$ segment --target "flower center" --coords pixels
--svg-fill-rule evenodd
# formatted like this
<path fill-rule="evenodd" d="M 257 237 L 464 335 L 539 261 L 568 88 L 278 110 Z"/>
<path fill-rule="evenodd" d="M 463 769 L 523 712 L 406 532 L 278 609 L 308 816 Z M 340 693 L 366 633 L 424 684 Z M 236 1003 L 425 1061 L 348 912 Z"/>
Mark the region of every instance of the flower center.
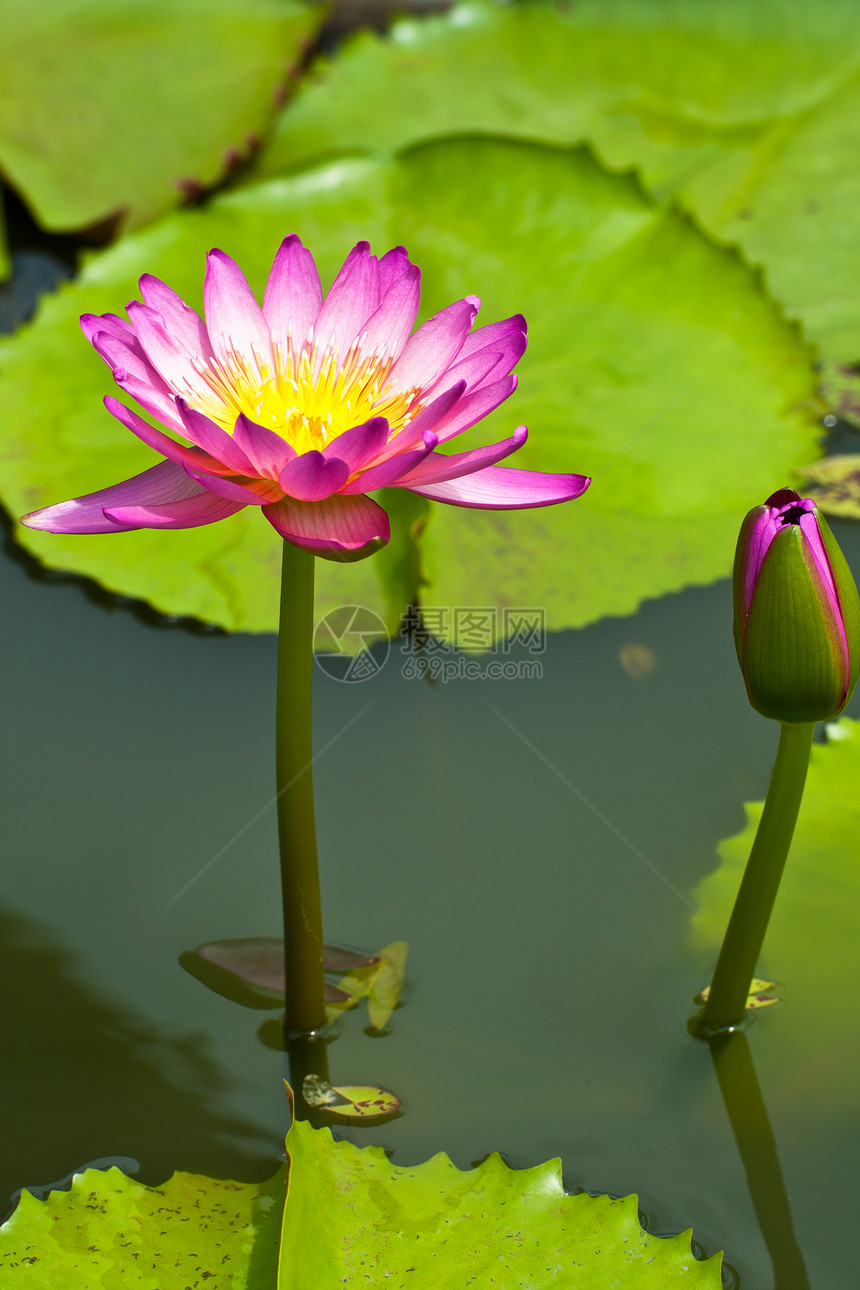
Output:
<path fill-rule="evenodd" d="M 232 350 L 227 360 L 213 359 L 196 367 L 202 384 L 189 388 L 187 402 L 231 434 L 239 413 L 282 436 L 299 454 L 321 448 L 348 429 L 379 415 L 388 419 L 392 435 L 409 423 L 421 408 L 420 388 L 396 389 L 385 384 L 393 361 L 384 353 L 363 354 L 358 342 L 352 346 L 341 363 L 334 347 L 320 355 L 311 339 L 297 352 L 289 341 L 285 349 L 273 340 L 274 366 L 254 352 L 252 356 Z"/>

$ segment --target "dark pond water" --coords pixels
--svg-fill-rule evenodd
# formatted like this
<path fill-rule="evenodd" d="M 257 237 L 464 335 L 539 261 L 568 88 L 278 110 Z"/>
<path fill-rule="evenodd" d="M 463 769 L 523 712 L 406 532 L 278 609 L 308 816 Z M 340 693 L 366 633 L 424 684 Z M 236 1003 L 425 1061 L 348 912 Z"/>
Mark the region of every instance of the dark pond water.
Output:
<path fill-rule="evenodd" d="M 342 1130 L 354 1142 L 381 1142 L 404 1165 L 445 1149 L 461 1167 L 497 1148 L 517 1167 L 560 1155 L 570 1185 L 621 1194 L 636 1192 L 653 1232 L 692 1228 L 707 1253 L 723 1247 L 745 1290 L 769 1290 L 776 1282 L 754 1201 L 780 1266 L 779 1290 L 807 1285 L 786 1228 L 787 1204 L 812 1287 L 845 1290 L 858 1283 L 851 1240 L 857 1198 L 856 1105 L 838 1105 L 786 1072 L 792 1028 L 804 1025 L 803 1013 L 777 1007 L 754 1023 L 748 1041 L 764 1104 L 756 1104 L 748 1072 L 736 1106 L 754 1197 L 706 1046 L 689 1039 L 684 1025 L 709 968 L 686 948 L 694 887 L 717 863 L 716 844 L 743 825 L 742 802 L 764 793 L 778 732 L 748 709 L 731 644 L 729 582 L 647 604 L 637 616 L 550 636 L 539 680 L 425 682 L 404 678 L 397 646 L 376 676 L 359 685 L 315 675 L 316 746 L 334 741 L 315 769 L 327 939 L 372 950 L 400 937 L 410 942 L 407 997 L 382 1038 L 365 1035 L 363 1014 L 347 1016 L 329 1053 L 334 1082 L 381 1083 L 404 1098 L 405 1115 L 378 1128 Z M 131 1157 L 148 1183 L 178 1169 L 258 1180 L 275 1170 L 286 1126 L 285 1058 L 257 1038 L 269 1013 L 243 1009 L 208 991 L 178 966 L 178 955 L 207 940 L 278 933 L 279 903 L 273 787 L 274 637 L 228 636 L 159 623 L 64 578 L 39 578 L 13 550 L 0 564 L 5 625 L 3 687 L 4 878 L 0 920 L 3 991 L 2 1103 L 7 1112 L 0 1193 L 57 1180 L 98 1157 Z M 633 642 L 653 652 L 654 670 L 636 679 L 621 666 L 621 650 Z M 860 1071 L 857 1035 L 846 1030 L 845 1063 Z M 856 570 L 860 548 L 851 525 L 839 531 Z"/>

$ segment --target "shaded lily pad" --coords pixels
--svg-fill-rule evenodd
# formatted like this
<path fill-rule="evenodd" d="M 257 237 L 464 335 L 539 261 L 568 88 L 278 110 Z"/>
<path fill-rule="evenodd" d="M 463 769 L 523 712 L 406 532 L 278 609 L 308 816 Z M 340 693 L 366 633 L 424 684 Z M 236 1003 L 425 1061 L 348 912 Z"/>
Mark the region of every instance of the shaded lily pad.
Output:
<path fill-rule="evenodd" d="M 77 230 L 118 216 L 132 228 L 223 178 L 228 168 L 246 155 L 268 125 L 287 70 L 321 21 L 323 9 L 294 0 L 153 0 L 118 5 L 112 0 L 42 0 L 37 5 L 20 0 L 1 0 L 0 5 L 0 170 L 48 230 Z"/>
<path fill-rule="evenodd" d="M 855 1026 L 847 1024 L 845 988 L 860 974 L 860 945 L 856 932 L 857 909 L 860 902 L 860 870 L 856 861 L 860 827 L 860 736 L 857 723 L 845 718 L 828 726 L 828 745 L 814 745 L 799 818 L 759 965 L 779 984 L 779 995 L 785 1006 L 775 1014 L 782 1029 L 779 1070 L 771 1072 L 771 1081 L 788 1081 L 778 1095 L 791 1101 L 804 1094 L 833 1113 L 842 1105 L 857 1105 L 855 1052 L 858 1044 Z M 692 893 L 699 907 L 692 924 L 692 944 L 703 954 L 717 951 L 750 850 L 763 803 L 747 803 L 747 825 L 743 832 L 720 844 L 721 865 Z"/>
<path fill-rule="evenodd" d="M 180 962 L 189 972 L 211 988 L 246 1006 L 275 1008 L 282 1005 L 284 996 L 284 944 L 282 938 L 258 937 L 229 939 L 203 944 L 192 953 L 181 956 Z M 324 970 L 330 973 L 345 973 L 382 964 L 380 955 L 368 955 L 338 947 L 324 946 Z M 344 989 L 330 982 L 325 982 L 325 999 L 327 1004 L 352 1006 L 360 996 L 352 989 Z M 213 968 L 231 980 L 226 982 L 201 969 L 197 960 Z M 235 982 L 239 989 L 230 989 L 230 982 Z M 250 992 L 247 998 L 244 986 Z"/>
<path fill-rule="evenodd" d="M 739 516 L 816 452 L 817 430 L 809 402 L 815 384 L 808 349 L 761 292 L 755 278 L 732 253 L 714 248 L 683 217 L 651 205 L 631 178 L 606 174 L 586 152 L 496 141 L 459 140 L 430 145 L 389 161 L 353 158 L 216 199 L 204 210 L 179 213 L 89 259 L 79 281 L 46 301 L 34 325 L 0 347 L 5 428 L 0 447 L 0 485 L 8 509 L 17 513 L 107 485 L 144 469 L 154 458 L 99 406 L 112 384 L 105 367 L 77 335 L 77 314 L 117 310 L 144 270 L 164 278 L 199 307 L 205 251 L 217 244 L 240 260 L 259 292 L 280 237 L 295 227 L 313 250 L 328 281 L 351 244 L 365 236 L 380 248 L 403 242 L 424 271 L 424 316 L 466 293 L 481 292 L 486 322 L 523 310 L 530 321 L 530 349 L 520 365 L 521 387 L 469 440 L 507 436 L 518 422 L 528 422 L 533 436 L 514 460 L 530 469 L 587 472 L 596 478 L 588 495 L 572 505 L 535 511 L 491 512 L 435 505 L 431 518 L 410 504 L 392 508 L 393 544 L 377 557 L 346 566 L 319 561 L 317 611 L 361 603 L 396 624 L 412 586 L 427 605 L 543 605 L 550 627 L 572 626 L 633 610 L 644 598 L 727 574 Z M 147 599 L 162 611 L 195 615 L 233 629 L 272 630 L 277 620 L 279 541 L 263 518 L 249 509 L 217 525 L 183 532 L 141 532 L 83 538 L 21 530 L 18 538 L 45 563 L 95 577 L 108 588 Z"/>
<path fill-rule="evenodd" d="M 4 1287 L 39 1290 L 62 1286 L 68 1290 L 119 1290 L 129 1286 L 147 1290 L 184 1290 L 189 1286 L 209 1284 L 245 1290 L 269 1290 L 276 1284 L 279 1238 L 286 1182 L 285 1168 L 263 1184 L 244 1184 L 177 1172 L 161 1187 L 146 1187 L 132 1180 L 115 1167 L 103 1172 L 92 1168 L 76 1175 L 69 1191 L 54 1191 L 43 1201 L 24 1191 L 15 1212 L 0 1230 L 0 1273 Z"/>
<path fill-rule="evenodd" d="M 860 454 L 832 455 L 797 471 L 806 481 L 803 491 L 813 498 L 826 514 L 847 518 L 860 518 Z"/>
<path fill-rule="evenodd" d="M 403 986 L 408 945 L 405 941 L 395 941 L 381 950 L 373 962 L 354 968 L 341 978 L 339 985 L 347 997 L 343 1003 L 333 1002 L 326 1008 L 327 1016 L 332 1019 L 364 998 L 368 999 L 368 1012 L 371 1025 L 380 1030 L 384 1028 L 398 1002 Z"/>
<path fill-rule="evenodd" d="M 689 1231 L 667 1240 L 650 1236 L 640 1228 L 636 1196 L 622 1199 L 565 1194 L 558 1159 L 528 1170 L 512 1170 L 495 1153 L 475 1170 L 461 1171 L 441 1152 L 418 1167 L 393 1166 L 382 1149 L 335 1142 L 328 1130 L 314 1130 L 305 1122 L 294 1120 L 287 1139 L 290 1174 L 279 1271 L 280 1290 L 297 1285 L 328 1287 L 343 1283 L 403 1284 L 422 1290 L 450 1290 L 468 1285 L 526 1285 L 536 1290 L 576 1285 L 577 1290 L 603 1290 L 612 1285 L 629 1290 L 666 1290 L 674 1286 L 720 1290 L 720 1255 L 699 1263 L 691 1256 Z"/>
<path fill-rule="evenodd" d="M 853 0 L 828 0 L 812 7 L 804 0 L 707 0 L 681 7 L 673 0 L 580 0 L 574 5 L 506 5 L 471 0 L 428 22 L 402 21 L 386 40 L 368 33 L 356 38 L 335 62 L 318 64 L 316 76 L 282 115 L 270 147 L 259 161 L 259 174 L 271 174 L 317 157 L 360 148 L 385 152 L 444 135 L 486 133 L 564 144 L 589 140 L 611 168 L 636 166 L 657 198 L 678 200 L 714 237 L 740 246 L 750 263 L 764 266 L 769 288 L 831 359 L 853 362 L 860 358 L 860 245 L 854 231 L 860 187 L 856 158 L 860 140 L 860 28 Z"/>

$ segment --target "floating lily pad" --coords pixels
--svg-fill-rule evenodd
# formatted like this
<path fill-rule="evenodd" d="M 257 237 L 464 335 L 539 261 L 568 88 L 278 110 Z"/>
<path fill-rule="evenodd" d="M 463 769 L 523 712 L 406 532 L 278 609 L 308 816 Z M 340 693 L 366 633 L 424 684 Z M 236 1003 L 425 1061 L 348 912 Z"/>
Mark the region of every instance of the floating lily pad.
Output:
<path fill-rule="evenodd" d="M 856 1106 L 856 1029 L 850 1022 L 847 990 L 860 973 L 860 944 L 856 931 L 857 910 L 860 905 L 860 871 L 857 860 L 860 831 L 860 736 L 857 724 L 844 717 L 828 727 L 829 744 L 814 745 L 800 815 L 762 952 L 761 965 L 779 984 L 779 997 L 785 1006 L 776 1013 L 781 1030 L 778 1069 L 770 1071 L 771 1082 L 788 1081 L 788 1087 L 774 1088 L 775 1095 L 794 1103 L 798 1096 L 810 1098 L 833 1114 L 842 1105 Z M 747 828 L 720 845 L 721 864 L 693 893 L 699 908 L 692 925 L 692 944 L 703 953 L 718 950 L 760 818 L 763 802 L 747 803 Z"/>
<path fill-rule="evenodd" d="M 577 503 L 534 511 L 494 512 L 435 505 L 429 523 L 411 503 L 392 507 L 393 543 L 381 556 L 346 566 L 318 560 L 318 612 L 361 603 L 396 624 L 412 584 L 428 605 L 540 605 L 554 629 L 632 611 L 645 598 L 728 574 L 739 517 L 816 452 L 817 428 L 809 405 L 814 383 L 809 351 L 733 253 L 713 247 L 686 219 L 651 204 L 631 178 L 606 174 L 587 152 L 497 141 L 459 140 L 419 148 L 391 161 L 351 158 L 222 197 L 203 210 L 179 213 L 89 259 L 78 282 L 46 300 L 35 323 L 0 347 L 4 427 L 0 450 L 0 485 L 5 503 L 16 514 L 124 479 L 153 463 L 151 454 L 101 408 L 101 396 L 113 389 L 108 371 L 77 333 L 78 313 L 114 311 L 136 291 L 136 276 L 152 271 L 200 306 L 204 253 L 215 244 L 237 257 L 259 292 L 280 238 L 298 229 L 330 280 L 351 244 L 365 236 L 379 249 L 403 242 L 423 269 L 424 316 L 467 293 L 480 292 L 486 323 L 522 310 L 530 321 L 530 349 L 520 365 L 520 389 L 468 441 L 503 437 L 524 421 L 533 435 L 514 461 L 532 469 L 591 473 L 593 488 Z M 279 540 L 251 507 L 218 525 L 180 532 L 147 531 L 90 537 L 19 530 L 19 541 L 46 563 L 95 577 L 109 588 L 146 599 L 164 612 L 189 614 L 235 629 L 272 630 L 277 622 Z"/>
<path fill-rule="evenodd" d="M 386 152 L 439 136 L 481 132 L 562 144 L 589 140 L 611 168 L 637 167 L 656 197 L 678 200 L 710 234 L 741 247 L 750 263 L 764 266 L 769 288 L 830 358 L 852 362 L 860 358 L 860 244 L 854 232 L 860 192 L 860 25 L 853 0 L 755 0 L 701 0 L 683 7 L 674 0 L 582 0 L 570 5 L 506 5 L 471 0 L 434 19 L 398 23 L 388 38 L 360 35 L 334 62 L 322 64 L 281 118 L 271 146 L 259 160 L 259 174 L 271 174 L 317 157 L 361 148 Z"/>
<path fill-rule="evenodd" d="M 375 1285 L 405 1273 L 414 1289 L 453 1290 L 466 1284 L 470 1276 L 509 1277 L 538 1290 L 574 1282 L 579 1290 L 602 1290 L 612 1284 L 627 1290 L 720 1290 L 720 1255 L 699 1263 L 691 1254 L 689 1232 L 664 1240 L 641 1231 L 635 1196 L 620 1200 L 563 1193 L 559 1161 L 515 1172 L 494 1155 L 476 1170 L 460 1172 L 444 1154 L 414 1168 L 393 1167 L 380 1147 L 357 1148 L 295 1119 L 287 1138 L 289 1181 L 284 1209 L 286 1169 L 263 1184 L 243 1184 L 178 1173 L 161 1187 L 145 1187 L 113 1168 L 104 1172 L 90 1169 L 76 1176 L 69 1192 L 55 1191 L 42 1201 L 25 1191 L 12 1217 L 0 1229 L 0 1260 L 4 1289 L 122 1290 L 127 1285 L 145 1290 L 182 1290 L 211 1283 L 218 1290 L 326 1290 L 345 1281 L 366 1282 L 370 1266 Z M 277 1247 L 283 1214 L 280 1267 Z M 356 1088 L 340 1092 L 383 1092 Z"/>
<path fill-rule="evenodd" d="M 284 1003 L 284 943 L 282 938 L 258 937 L 229 939 L 203 944 L 193 953 L 181 956 L 182 965 L 211 988 L 230 997 L 235 1001 L 255 1007 L 278 1007 Z M 324 946 L 324 971 L 331 973 L 344 973 L 380 964 L 380 955 L 367 955 L 337 947 Z M 325 1003 L 351 1006 L 356 1000 L 354 993 L 327 981 L 325 985 Z M 199 960 L 215 968 L 218 973 L 230 978 L 240 987 L 238 992 L 200 968 Z M 250 995 L 246 999 L 243 987 L 247 987 Z"/>
<path fill-rule="evenodd" d="M 346 998 L 342 1003 L 335 1001 L 329 1003 L 326 1010 L 329 1019 L 333 1019 L 362 999 L 367 998 L 370 1023 L 376 1029 L 383 1029 L 397 1005 L 403 986 L 408 945 L 405 941 L 397 941 L 382 949 L 372 962 L 352 968 L 338 983 Z"/>
<path fill-rule="evenodd" d="M 317 1075 L 308 1074 L 302 1083 L 302 1095 L 306 1103 L 313 1108 L 323 1109 L 334 1117 L 346 1120 L 357 1119 L 367 1122 L 393 1118 L 400 1112 L 402 1103 L 395 1093 L 377 1086 L 334 1086 Z"/>
<path fill-rule="evenodd" d="M 244 1184 L 177 1172 L 161 1187 L 146 1187 L 132 1180 L 115 1167 L 102 1172 L 91 1168 L 75 1176 L 70 1191 L 54 1191 L 43 1201 L 24 1191 L 13 1215 L 0 1229 L 0 1277 L 5 1290 L 47 1290 L 62 1286 L 64 1290 L 124 1290 L 125 1286 L 145 1290 L 178 1290 L 211 1284 L 224 1290 L 269 1290 L 276 1284 L 279 1238 L 285 1193 L 286 1169 L 263 1184 Z"/>
<path fill-rule="evenodd" d="M 382 1149 L 334 1141 L 328 1130 L 313 1130 L 306 1122 L 294 1121 L 287 1139 L 290 1174 L 279 1273 L 280 1290 L 299 1285 L 317 1289 L 341 1284 L 408 1285 L 415 1290 L 454 1290 L 469 1285 L 527 1286 L 539 1290 L 575 1285 L 578 1290 L 604 1290 L 611 1285 L 628 1290 L 668 1290 L 673 1286 L 720 1290 L 720 1255 L 699 1263 L 691 1256 L 689 1231 L 667 1240 L 650 1236 L 640 1228 L 636 1196 L 615 1200 L 605 1196 L 565 1195 L 558 1159 L 532 1169 L 512 1170 L 495 1153 L 475 1170 L 460 1171 L 443 1153 L 420 1165 L 406 1168 L 392 1165 Z"/>
<path fill-rule="evenodd" d="M 245 156 L 269 124 L 285 74 L 321 21 L 323 9 L 293 0 L 148 0 L 119 4 L 112 0 L 39 0 L 0 0 L 0 169 L 44 226 L 55 231 L 83 228 L 117 216 L 133 228 L 222 178 L 230 166 Z"/>

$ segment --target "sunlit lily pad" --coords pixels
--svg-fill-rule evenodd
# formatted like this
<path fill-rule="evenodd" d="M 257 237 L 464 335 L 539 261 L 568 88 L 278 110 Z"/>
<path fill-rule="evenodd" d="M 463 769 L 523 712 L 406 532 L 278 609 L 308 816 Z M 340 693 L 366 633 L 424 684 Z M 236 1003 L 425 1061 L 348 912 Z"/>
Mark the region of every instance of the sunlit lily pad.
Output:
<path fill-rule="evenodd" d="M 776 989 L 776 984 L 759 978 L 753 978 L 750 984 L 750 989 L 745 1006 L 748 1011 L 756 1011 L 779 1002 L 778 998 L 768 992 Z M 696 997 L 696 1002 L 705 1003 L 710 995 L 710 986 L 705 986 Z"/>
<path fill-rule="evenodd" d="M 282 117 L 270 148 L 260 159 L 260 173 L 267 174 L 312 158 L 358 148 L 387 152 L 442 135 L 486 133 L 564 144 L 589 140 L 610 167 L 637 167 L 656 197 L 679 200 L 708 232 L 741 248 L 751 263 L 764 266 L 769 288 L 830 358 L 852 362 L 860 358 L 860 244 L 855 233 L 860 181 L 856 161 L 860 140 L 860 26 L 854 0 L 756 0 L 701 0 L 684 7 L 671 0 L 579 0 L 573 5 L 501 5 L 485 0 L 469 0 L 426 22 L 405 19 L 387 39 L 364 33 L 333 63 L 323 65 Z"/>
<path fill-rule="evenodd" d="M 302 1095 L 306 1103 L 311 1107 L 324 1110 L 334 1117 L 348 1120 L 357 1119 L 367 1122 L 383 1119 L 390 1119 L 401 1110 L 401 1101 L 393 1092 L 377 1086 L 342 1085 L 334 1086 L 317 1075 L 308 1074 L 302 1083 Z"/>
<path fill-rule="evenodd" d="M 92 1168 L 76 1175 L 70 1191 L 55 1191 L 40 1201 L 25 1190 L 12 1217 L 0 1229 L 0 1278 L 5 1290 L 95 1290 L 123 1290 L 124 1286 L 146 1290 L 186 1290 L 188 1286 L 207 1285 L 232 1290 L 269 1290 L 276 1284 L 279 1238 L 285 1191 L 285 1169 L 263 1184 L 245 1184 L 178 1172 L 160 1187 L 144 1187 L 113 1167 L 104 1172 Z"/>
<path fill-rule="evenodd" d="M 199 306 L 205 251 L 217 244 L 240 260 L 258 292 L 281 236 L 295 228 L 314 251 L 329 281 L 350 245 L 365 236 L 381 249 L 402 241 L 423 269 L 424 315 L 467 293 L 480 292 L 486 322 L 521 311 L 529 318 L 530 340 L 517 394 L 468 439 L 507 436 L 520 421 L 529 424 L 532 437 L 514 461 L 529 468 L 590 473 L 595 481 L 585 498 L 565 507 L 509 512 L 475 511 L 435 504 L 429 522 L 404 494 L 394 489 L 392 546 L 375 558 L 346 566 L 319 561 L 317 613 L 345 604 L 364 604 L 396 626 L 411 584 L 429 605 L 540 605 L 554 628 L 632 611 L 644 598 L 727 574 L 739 516 L 816 453 L 817 432 L 810 401 L 814 381 L 808 349 L 760 290 L 757 280 L 731 252 L 714 248 L 684 218 L 651 205 L 630 178 L 606 174 L 586 152 L 496 141 L 460 141 L 432 144 L 393 160 L 349 159 L 220 198 L 203 210 L 178 213 L 89 260 L 79 281 L 46 301 L 34 325 L 0 347 L 4 428 L 0 450 L 0 486 L 6 506 L 15 514 L 113 483 L 151 465 L 154 457 L 99 406 L 112 388 L 108 371 L 77 333 L 78 313 L 114 311 L 135 293 L 138 273 L 152 271 Z M 19 539 L 45 563 L 95 577 L 109 588 L 146 599 L 164 612 L 190 614 L 234 629 L 271 630 L 276 624 L 280 543 L 263 518 L 249 508 L 220 524 L 193 530 L 78 537 L 19 530 Z"/>
<path fill-rule="evenodd" d="M 396 941 L 382 949 L 372 962 L 354 967 L 337 983 L 347 997 L 343 1003 L 333 1001 L 327 1005 L 327 1014 L 331 1020 L 364 998 L 368 999 L 368 1012 L 371 1025 L 376 1029 L 384 1028 L 398 1002 L 403 986 L 408 945 L 405 941 Z"/>
<path fill-rule="evenodd" d="M 244 157 L 269 124 L 286 72 L 322 19 L 322 8 L 290 0 L 149 0 L 118 4 L 113 0 L 38 0 L 0 0 L 0 169 L 45 227 L 54 230 L 80 229 L 119 215 L 132 228 L 223 177 L 230 165 Z"/>
<path fill-rule="evenodd" d="M 294 1121 L 287 1139 L 290 1173 L 279 1274 L 280 1290 L 299 1285 L 318 1288 L 348 1284 L 407 1284 L 415 1290 L 454 1290 L 469 1285 L 528 1286 L 535 1290 L 577 1286 L 577 1290 L 665 1290 L 675 1286 L 720 1290 L 720 1256 L 699 1263 L 691 1256 L 689 1231 L 667 1240 L 647 1235 L 639 1225 L 636 1196 L 622 1199 L 565 1194 L 558 1159 L 528 1170 L 512 1170 L 495 1153 L 475 1170 L 459 1171 L 444 1153 L 418 1166 L 394 1166 L 381 1149 L 334 1141 L 328 1130 L 313 1130 L 306 1122 Z"/>
<path fill-rule="evenodd" d="M 782 1099 L 806 1098 L 832 1112 L 842 1105 L 856 1105 L 856 1028 L 850 1020 L 850 984 L 860 975 L 860 946 L 856 926 L 860 895 L 858 840 L 860 836 L 860 736 L 857 724 L 844 718 L 828 727 L 830 743 L 814 746 L 804 796 L 792 845 L 764 945 L 760 965 L 779 982 L 779 996 L 785 1007 L 775 1010 L 770 1023 L 781 1027 L 778 1066 L 768 1074 L 776 1095 Z M 699 909 L 693 920 L 693 945 L 704 954 L 717 952 L 750 850 L 763 803 L 747 803 L 747 825 L 743 832 L 720 844 L 721 865 L 692 893 Z"/>
<path fill-rule="evenodd" d="M 500 1277 L 507 1269 L 510 1281 L 544 1290 L 575 1282 L 579 1290 L 603 1290 L 612 1284 L 626 1290 L 720 1290 L 720 1255 L 699 1263 L 691 1254 L 689 1231 L 667 1240 L 649 1236 L 639 1226 L 636 1196 L 619 1199 L 564 1194 L 558 1160 L 529 1170 L 512 1171 L 495 1155 L 475 1170 L 460 1172 L 442 1153 L 415 1167 L 394 1167 L 379 1147 L 358 1148 L 295 1119 L 287 1138 L 289 1182 L 285 1209 L 285 1169 L 263 1184 L 243 1184 L 178 1173 L 160 1187 L 144 1187 L 115 1169 L 77 1174 L 70 1190 L 53 1192 L 44 1202 L 25 1192 L 11 1218 L 0 1229 L 0 1265 L 4 1289 L 120 1290 L 129 1286 L 147 1290 L 181 1290 L 210 1284 L 217 1290 L 327 1290 L 344 1282 L 364 1283 L 371 1266 L 375 1285 L 407 1273 L 414 1290 L 457 1290 L 475 1276 Z M 280 1267 L 278 1248 L 282 1216 Z"/>

